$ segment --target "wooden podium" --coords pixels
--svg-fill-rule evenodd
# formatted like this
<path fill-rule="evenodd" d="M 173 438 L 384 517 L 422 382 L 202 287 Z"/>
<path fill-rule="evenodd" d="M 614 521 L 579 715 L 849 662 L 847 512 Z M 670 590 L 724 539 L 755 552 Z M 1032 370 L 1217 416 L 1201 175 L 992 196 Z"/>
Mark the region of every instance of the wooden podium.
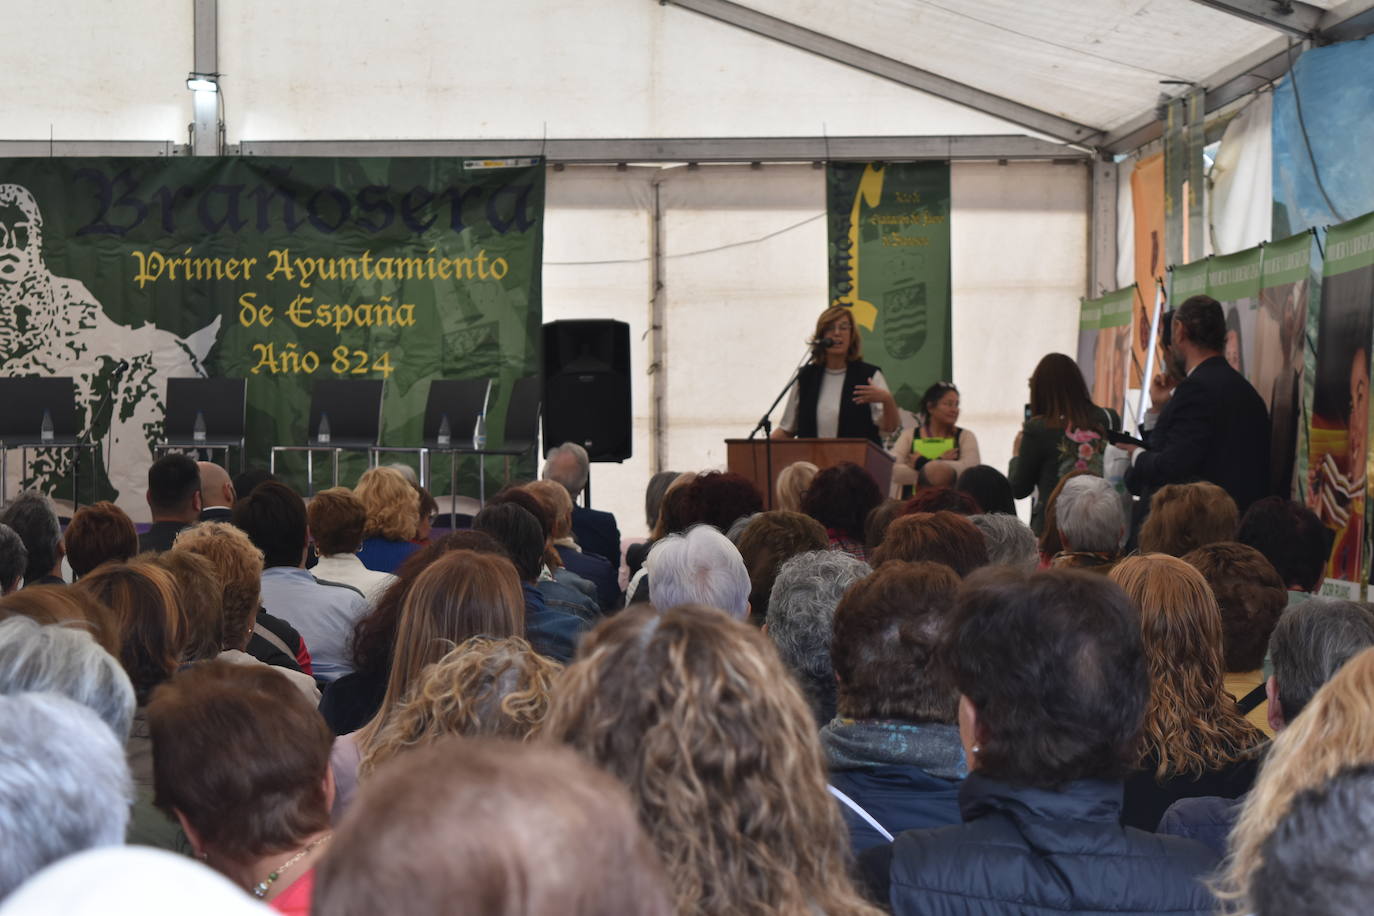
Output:
<path fill-rule="evenodd" d="M 771 476 L 769 472 L 768 442 L 762 439 L 727 439 L 727 464 L 730 471 L 741 474 L 753 481 L 763 494 L 766 509 L 774 508 L 775 480 L 782 469 L 797 461 L 808 461 L 822 469 L 849 461 L 864 468 L 877 482 L 880 493 L 888 494 L 894 460 L 887 452 L 867 439 L 857 438 L 825 438 L 803 439 L 771 439 Z"/>

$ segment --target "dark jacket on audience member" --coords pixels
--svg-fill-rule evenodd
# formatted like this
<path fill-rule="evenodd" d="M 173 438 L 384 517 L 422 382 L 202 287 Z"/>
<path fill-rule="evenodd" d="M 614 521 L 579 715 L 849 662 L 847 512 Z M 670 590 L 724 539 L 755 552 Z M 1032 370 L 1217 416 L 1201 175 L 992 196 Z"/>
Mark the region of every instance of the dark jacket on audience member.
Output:
<path fill-rule="evenodd" d="M 595 586 L 598 603 L 602 611 L 610 611 L 618 607 L 620 594 L 618 575 L 618 568 L 608 560 L 593 554 L 581 552 L 576 548 L 559 544 L 556 548 L 565 568 L 591 582 Z"/>
<path fill-rule="evenodd" d="M 267 664 L 299 671 L 313 675 L 313 668 L 308 649 L 299 633 L 288 622 L 272 615 L 260 608 L 255 618 L 254 627 L 246 653 Z"/>
<path fill-rule="evenodd" d="M 1186 840 L 1147 833 L 1120 826 L 1121 783 L 1088 779 L 1070 783 L 1059 791 L 1014 786 L 972 774 L 964 780 L 959 794 L 964 825 L 901 833 L 892 845 L 875 847 L 863 855 L 860 865 L 876 889 L 882 889 L 883 866 L 890 863 L 888 893 L 895 914 L 1034 916 L 1038 914 L 1087 913 L 1136 914 L 1173 913 L 1212 914 L 1217 903 L 1203 882 L 1218 860 L 1205 846 Z"/>
<path fill-rule="evenodd" d="M 1193 839 L 1206 845 L 1220 857 L 1224 857 L 1228 850 L 1228 839 L 1239 818 L 1244 802 L 1244 796 L 1234 799 L 1208 796 L 1182 799 L 1170 806 L 1159 823 L 1157 833 Z"/>
<path fill-rule="evenodd" d="M 1259 754 L 1252 754 L 1221 769 L 1206 772 L 1196 778 L 1185 775 L 1173 776 L 1160 783 L 1154 778 L 1155 763 L 1149 760 L 1137 771 L 1125 779 L 1122 824 L 1154 832 L 1168 807 L 1180 799 L 1207 796 L 1237 798 L 1251 788 L 1257 773 Z"/>
<path fill-rule="evenodd" d="M 164 552 L 170 550 L 177 534 L 188 526 L 185 522 L 177 521 L 158 521 L 152 523 L 149 529 L 138 536 L 139 552 Z"/>
<path fill-rule="evenodd" d="M 820 735 L 830 773 L 830 785 L 860 807 L 893 836 L 909 829 L 954 825 L 961 822 L 958 800 L 959 784 L 967 772 L 957 726 L 836 718 L 823 728 Z M 850 806 L 841 804 L 856 855 L 871 847 L 889 841 Z"/>
<path fill-rule="evenodd" d="M 365 672 L 355 671 L 330 682 L 323 690 L 319 711 L 335 735 L 345 735 L 358 730 L 368 723 L 378 712 L 384 698 L 390 675 L 389 669 L 378 672 Z"/>
<path fill-rule="evenodd" d="M 584 552 L 599 556 L 618 567 L 621 558 L 620 547 L 620 534 L 615 517 L 612 513 L 575 505 L 572 512 L 572 531 L 575 539 Z"/>
<path fill-rule="evenodd" d="M 547 607 L 543 596 L 535 586 L 527 582 L 522 584 L 525 600 L 525 616 L 526 638 L 536 652 L 565 664 L 571 660 L 581 635 L 588 627 L 588 623 L 579 617 Z"/>

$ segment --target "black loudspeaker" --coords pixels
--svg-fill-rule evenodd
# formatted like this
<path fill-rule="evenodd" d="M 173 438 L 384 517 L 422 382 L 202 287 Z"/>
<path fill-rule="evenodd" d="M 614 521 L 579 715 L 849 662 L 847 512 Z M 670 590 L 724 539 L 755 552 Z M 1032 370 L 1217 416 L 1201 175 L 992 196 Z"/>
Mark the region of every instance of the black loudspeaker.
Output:
<path fill-rule="evenodd" d="M 630 374 L 630 340 L 628 323 L 612 320 L 565 320 L 543 324 L 543 434 L 545 451 L 569 441 L 583 445 L 592 461 L 624 461 L 632 456 L 632 420 Z"/>

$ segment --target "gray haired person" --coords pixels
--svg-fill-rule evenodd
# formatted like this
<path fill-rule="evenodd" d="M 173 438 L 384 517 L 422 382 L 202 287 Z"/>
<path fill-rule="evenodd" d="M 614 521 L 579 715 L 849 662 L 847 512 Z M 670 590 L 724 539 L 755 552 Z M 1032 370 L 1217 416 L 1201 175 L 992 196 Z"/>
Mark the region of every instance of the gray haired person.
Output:
<path fill-rule="evenodd" d="M 645 562 L 651 604 L 661 611 L 683 604 L 699 604 L 720 609 L 739 620 L 748 619 L 751 583 L 744 562 L 737 548 L 725 536 L 710 525 L 696 525 L 684 534 L 666 536 L 654 545 Z"/>
<path fill-rule="evenodd" d="M 9 594 L 21 587 L 28 560 L 28 551 L 18 533 L 8 525 L 0 523 L 0 594 Z"/>
<path fill-rule="evenodd" d="M 64 552 L 59 521 L 50 499 L 35 491 L 26 491 L 11 501 L 0 516 L 0 523 L 7 525 L 19 535 L 27 552 L 27 560 L 23 577 L 25 586 L 37 584 L 65 584 L 59 575 Z"/>
<path fill-rule="evenodd" d="M 1108 572 L 1120 557 L 1120 549 L 1126 534 L 1126 518 L 1120 495 L 1110 483 L 1101 477 L 1084 475 L 1065 481 L 1055 505 L 1055 509 L 1062 550 L 1053 558 L 1052 565 L 1057 568 L 1082 568 L 1101 573 Z"/>
<path fill-rule="evenodd" d="M 548 451 L 541 478 L 555 481 L 564 487 L 575 501 L 583 491 L 589 478 L 589 457 L 585 448 L 575 442 L 565 442 Z"/>
<path fill-rule="evenodd" d="M 98 847 L 123 844 L 134 793 L 122 744 L 94 712 L 77 702 L 55 694 L 28 693 L 0 698 L 0 850 L 0 900 L 43 867 L 76 853 Z"/>
<path fill-rule="evenodd" d="M 820 726 L 834 718 L 836 708 L 836 681 L 830 652 L 836 608 L 848 587 L 873 572 L 868 564 L 838 550 L 819 550 L 800 553 L 784 562 L 779 569 L 769 599 L 765 628 L 785 664 L 798 680 Z"/>
<path fill-rule="evenodd" d="M 1002 513 L 973 515 L 968 519 L 984 534 L 990 566 L 1011 566 L 1028 573 L 1036 570 L 1039 563 L 1038 545 L 1034 534 L 1028 526 L 1015 516 Z"/>
<path fill-rule="evenodd" d="M 16 616 L 0 620 L 0 695 L 14 695 L 29 692 L 41 692 L 58 694 L 89 708 L 107 724 L 121 745 L 127 741 L 135 711 L 135 694 L 129 678 L 121 665 L 84 630 L 56 624 L 44 625 L 28 617 Z"/>

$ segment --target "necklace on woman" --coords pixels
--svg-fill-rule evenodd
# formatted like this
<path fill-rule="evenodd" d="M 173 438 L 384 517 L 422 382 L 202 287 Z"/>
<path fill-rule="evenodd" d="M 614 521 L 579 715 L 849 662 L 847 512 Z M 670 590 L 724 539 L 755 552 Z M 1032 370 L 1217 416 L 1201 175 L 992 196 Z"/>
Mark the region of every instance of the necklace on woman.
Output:
<path fill-rule="evenodd" d="M 272 884 L 280 878 L 281 874 L 289 869 L 316 848 L 330 839 L 333 834 L 326 834 L 311 842 L 285 862 L 269 873 L 265 879 L 252 887 L 251 891 L 256 898 L 264 898 Z"/>

